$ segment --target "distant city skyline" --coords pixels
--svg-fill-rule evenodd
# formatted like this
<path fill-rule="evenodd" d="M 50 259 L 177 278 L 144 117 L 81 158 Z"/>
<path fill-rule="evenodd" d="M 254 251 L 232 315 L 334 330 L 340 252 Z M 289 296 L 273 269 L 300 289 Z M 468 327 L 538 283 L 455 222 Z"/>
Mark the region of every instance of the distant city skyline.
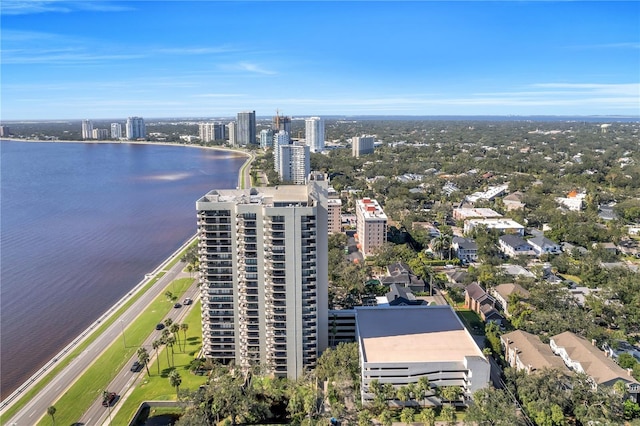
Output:
<path fill-rule="evenodd" d="M 151 117 L 233 117 L 238 111 L 255 110 L 257 116 L 269 116 L 279 110 L 282 115 L 300 117 L 339 115 L 415 115 L 420 116 L 463 115 L 599 115 L 640 116 L 640 2 L 557 1 L 509 2 L 416 1 L 404 2 L 367 1 L 345 2 L 314 2 L 120 1 L 6 0 L 1 3 L 2 120 L 101 119 L 132 116 Z M 278 21 L 290 23 L 285 33 L 263 24 Z"/>

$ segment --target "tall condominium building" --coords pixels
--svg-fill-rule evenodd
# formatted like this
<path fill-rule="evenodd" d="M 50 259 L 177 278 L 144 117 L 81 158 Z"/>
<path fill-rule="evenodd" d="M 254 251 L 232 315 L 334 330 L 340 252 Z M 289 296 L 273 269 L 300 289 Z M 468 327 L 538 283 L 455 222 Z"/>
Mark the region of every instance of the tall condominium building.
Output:
<path fill-rule="evenodd" d="M 7 126 L 0 126 L 0 136 L 5 137 L 10 135 L 10 128 Z"/>
<path fill-rule="evenodd" d="M 233 146 L 237 146 L 237 133 L 236 131 L 237 127 L 236 122 L 229 122 L 227 125 L 228 140 L 230 145 Z"/>
<path fill-rule="evenodd" d="M 271 147 L 273 146 L 273 142 L 274 134 L 272 129 L 263 129 L 260 133 L 260 145 L 262 149 L 266 149 Z"/>
<path fill-rule="evenodd" d="M 200 139 L 204 142 L 208 142 L 225 139 L 225 126 L 220 123 L 199 123 L 199 135 Z"/>
<path fill-rule="evenodd" d="M 291 135 L 291 117 L 286 116 L 282 116 L 278 114 L 273 117 L 272 128 L 276 134 L 278 131 L 284 131 Z"/>
<path fill-rule="evenodd" d="M 376 248 L 381 246 L 386 242 L 387 234 L 387 217 L 382 209 L 376 200 L 368 198 L 364 198 L 356 201 L 356 210 L 357 232 L 360 249 L 365 257 L 372 254 Z"/>
<path fill-rule="evenodd" d="M 352 156 L 357 157 L 362 155 L 369 154 L 374 152 L 374 144 L 375 140 L 374 136 L 362 135 L 364 136 L 354 137 L 352 139 Z"/>
<path fill-rule="evenodd" d="M 284 182 L 291 183 L 298 185 L 305 184 L 310 171 L 310 153 L 309 146 L 301 143 L 296 143 L 292 144 L 279 145 L 278 167 L 280 179 Z"/>
<path fill-rule="evenodd" d="M 236 138 L 238 146 L 246 146 L 256 144 L 256 122 L 255 111 L 246 111 L 237 113 L 237 133 Z"/>
<path fill-rule="evenodd" d="M 199 240 L 200 272 L 200 287 L 202 308 L 203 349 L 206 357 L 246 367 L 254 363 L 261 363 L 270 367 L 275 375 L 296 378 L 302 375 L 305 369 L 314 367 L 318 356 L 328 345 L 328 283 L 326 182 L 311 181 L 307 186 L 284 185 L 237 190 L 213 190 L 196 202 Z"/>
<path fill-rule="evenodd" d="M 91 120 L 83 120 L 82 123 L 82 138 L 86 140 L 91 139 L 93 139 L 93 124 Z"/>
<path fill-rule="evenodd" d="M 107 140 L 109 137 L 109 133 L 110 133 L 108 129 L 93 129 L 92 134 L 92 138 L 98 140 Z"/>
<path fill-rule="evenodd" d="M 324 150 L 324 144 L 325 140 L 324 133 L 324 120 L 318 117 L 312 117 L 305 120 L 305 137 L 307 145 L 309 145 L 311 152 L 320 152 Z"/>
<path fill-rule="evenodd" d="M 115 140 L 122 138 L 122 127 L 120 123 L 111 123 L 111 139 L 117 139 Z"/>
<path fill-rule="evenodd" d="M 140 117 L 128 117 L 126 124 L 126 135 L 127 139 L 132 140 L 140 139 L 142 138 L 146 138 L 146 129 L 144 119 Z"/>
<path fill-rule="evenodd" d="M 290 137 L 288 132 L 282 130 L 274 135 L 273 145 L 274 151 L 273 149 L 274 161 L 274 168 L 276 172 L 280 173 L 280 151 L 279 147 L 285 145 L 289 145 L 291 142 Z"/>

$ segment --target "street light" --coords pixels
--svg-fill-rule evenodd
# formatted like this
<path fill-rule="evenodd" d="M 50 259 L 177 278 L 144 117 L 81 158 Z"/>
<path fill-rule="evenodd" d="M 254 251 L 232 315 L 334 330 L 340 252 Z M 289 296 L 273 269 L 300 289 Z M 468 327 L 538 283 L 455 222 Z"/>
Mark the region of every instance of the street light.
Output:
<path fill-rule="evenodd" d="M 123 343 L 125 350 L 127 346 L 126 344 L 126 341 L 124 331 L 123 320 L 121 319 L 120 321 L 122 334 L 123 339 Z"/>

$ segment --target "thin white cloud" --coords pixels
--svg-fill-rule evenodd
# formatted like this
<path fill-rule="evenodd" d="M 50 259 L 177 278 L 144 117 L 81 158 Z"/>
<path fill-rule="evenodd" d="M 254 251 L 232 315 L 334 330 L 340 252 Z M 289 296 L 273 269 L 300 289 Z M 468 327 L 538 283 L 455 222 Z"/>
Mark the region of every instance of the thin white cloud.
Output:
<path fill-rule="evenodd" d="M 181 55 L 201 55 L 212 54 L 229 53 L 238 51 L 238 49 L 233 48 L 225 46 L 218 46 L 216 47 L 195 47 L 173 48 L 164 48 L 156 49 L 155 52 L 160 54 Z"/>
<path fill-rule="evenodd" d="M 259 74 L 268 75 L 273 75 L 277 74 L 276 72 L 268 69 L 264 68 L 257 64 L 245 61 L 231 64 L 224 64 L 220 65 L 221 69 L 229 71 L 239 71 Z"/>
<path fill-rule="evenodd" d="M 640 41 L 632 41 L 630 42 L 604 43 L 602 44 L 577 45 L 569 46 L 566 48 L 575 49 L 584 49 L 582 50 L 597 49 L 640 49 Z"/>
<path fill-rule="evenodd" d="M 77 10 L 86 10 L 104 12 L 117 12 L 134 10 L 130 5 L 125 5 L 121 2 L 111 2 L 96 0 L 70 1 L 61 0 L 3 0 L 0 3 L 0 10 L 3 15 L 17 15 L 47 13 L 70 13 Z"/>
<path fill-rule="evenodd" d="M 220 93 L 208 93 L 204 94 L 198 94 L 191 96 L 194 98 L 228 98 L 245 97 L 248 95 L 244 94 L 240 94 Z"/>

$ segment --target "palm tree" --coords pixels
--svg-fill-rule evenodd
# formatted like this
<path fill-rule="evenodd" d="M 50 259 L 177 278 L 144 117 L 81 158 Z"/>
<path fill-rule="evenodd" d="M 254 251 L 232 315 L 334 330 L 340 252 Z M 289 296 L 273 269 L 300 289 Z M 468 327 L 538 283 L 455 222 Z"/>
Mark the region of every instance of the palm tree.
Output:
<path fill-rule="evenodd" d="M 158 369 L 158 376 L 160 373 L 160 363 L 158 354 L 158 350 L 162 344 L 161 340 L 155 340 L 152 342 L 152 346 L 155 351 Z"/>
<path fill-rule="evenodd" d="M 179 337 L 178 333 L 180 330 L 180 325 L 177 323 L 172 323 L 170 327 L 170 331 L 173 335 L 174 338 L 178 345 L 179 347 L 180 345 Z"/>
<path fill-rule="evenodd" d="M 163 323 L 164 323 L 164 325 L 168 328 L 173 324 L 173 320 L 170 318 L 166 318 L 168 319 L 165 319 Z"/>
<path fill-rule="evenodd" d="M 401 421 L 407 425 L 408 426 L 413 422 L 415 413 L 413 409 L 406 407 L 404 408 L 403 408 L 400 415 Z"/>
<path fill-rule="evenodd" d="M 174 336 L 169 336 L 165 341 L 165 345 L 169 348 L 171 349 L 171 366 L 175 366 L 174 357 L 174 350 L 173 348 L 176 342 L 176 340 Z M 167 350 L 167 357 L 169 355 Z"/>
<path fill-rule="evenodd" d="M 443 259 L 443 242 L 441 238 L 442 237 L 434 237 L 430 242 L 431 248 L 433 251 L 438 253 L 441 260 Z"/>
<path fill-rule="evenodd" d="M 180 375 L 177 370 L 172 370 L 169 375 L 169 378 L 171 386 L 176 388 L 176 395 L 178 396 L 179 391 L 179 387 L 181 383 L 182 380 Z"/>
<path fill-rule="evenodd" d="M 55 425 L 55 418 L 54 416 L 57 410 L 56 410 L 55 406 L 49 406 L 47 409 L 47 414 L 51 416 L 53 425 Z"/>
<path fill-rule="evenodd" d="M 140 347 L 137 351 L 138 358 L 139 362 L 145 366 L 148 376 L 150 376 L 150 374 L 148 366 L 149 358 L 149 354 L 145 347 Z"/>
<path fill-rule="evenodd" d="M 435 422 L 436 416 L 434 410 L 431 408 L 423 408 L 419 416 L 419 420 L 426 426 L 435 426 Z"/>
<path fill-rule="evenodd" d="M 103 405 L 107 405 L 106 406 L 108 410 L 109 418 L 109 423 L 110 425 L 112 421 L 111 416 L 111 404 L 109 400 L 109 398 L 110 392 L 106 390 L 103 390 Z"/>
<path fill-rule="evenodd" d="M 186 349 L 187 331 L 189 328 L 189 324 L 187 323 L 182 323 L 181 325 L 180 323 L 180 328 L 183 332 L 183 347 L 184 347 L 183 351 L 187 350 Z"/>

